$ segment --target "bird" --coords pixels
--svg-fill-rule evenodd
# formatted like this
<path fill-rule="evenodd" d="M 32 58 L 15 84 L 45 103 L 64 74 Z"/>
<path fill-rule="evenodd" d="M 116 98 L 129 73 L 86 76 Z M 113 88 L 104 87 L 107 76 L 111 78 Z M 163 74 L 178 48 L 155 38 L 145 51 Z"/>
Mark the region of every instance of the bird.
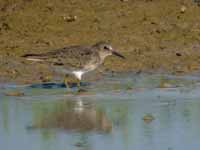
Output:
<path fill-rule="evenodd" d="M 111 55 L 114 55 L 123 59 L 125 59 L 125 57 L 114 49 L 109 42 L 101 41 L 91 45 L 87 46 L 83 45 L 76 45 L 68 46 L 58 49 L 53 50 L 49 52 L 36 54 L 26 54 L 21 56 L 27 60 L 39 63 L 43 63 L 48 64 L 54 69 L 57 71 L 65 74 L 65 78 L 64 81 L 65 85 L 69 87 L 69 82 L 66 78 L 70 75 L 74 75 L 75 76 L 77 80 L 76 81 L 80 88 L 80 84 L 83 74 L 87 73 L 94 70 L 98 67 L 104 62 L 105 58 Z"/>

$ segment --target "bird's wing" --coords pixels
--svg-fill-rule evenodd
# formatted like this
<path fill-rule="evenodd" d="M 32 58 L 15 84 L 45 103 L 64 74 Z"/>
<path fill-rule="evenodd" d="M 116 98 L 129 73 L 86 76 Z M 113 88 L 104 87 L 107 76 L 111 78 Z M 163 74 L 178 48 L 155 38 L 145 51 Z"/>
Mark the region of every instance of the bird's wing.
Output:
<path fill-rule="evenodd" d="M 55 65 L 70 67 L 79 68 L 83 68 L 87 63 L 93 56 L 95 52 L 91 50 L 91 48 L 90 47 L 74 46 L 69 46 L 71 47 L 66 47 L 48 52 L 47 53 L 37 54 L 28 54 L 21 56 L 24 57 L 28 60 L 40 62 L 46 62 Z"/>

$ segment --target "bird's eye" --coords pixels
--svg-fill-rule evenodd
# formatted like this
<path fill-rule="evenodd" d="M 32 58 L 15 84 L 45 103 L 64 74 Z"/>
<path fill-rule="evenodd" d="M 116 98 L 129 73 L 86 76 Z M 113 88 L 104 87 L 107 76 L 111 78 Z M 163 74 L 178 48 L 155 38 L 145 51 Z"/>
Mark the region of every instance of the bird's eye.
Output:
<path fill-rule="evenodd" d="M 109 47 L 105 46 L 104 47 L 105 50 L 109 50 Z"/>

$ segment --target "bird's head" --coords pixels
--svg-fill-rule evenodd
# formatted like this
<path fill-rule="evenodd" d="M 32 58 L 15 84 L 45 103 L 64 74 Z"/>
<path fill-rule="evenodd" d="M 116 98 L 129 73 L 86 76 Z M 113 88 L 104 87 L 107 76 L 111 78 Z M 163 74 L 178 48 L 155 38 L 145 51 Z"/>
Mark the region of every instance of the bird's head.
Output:
<path fill-rule="evenodd" d="M 115 50 L 113 48 L 109 43 L 105 42 L 99 42 L 94 45 L 94 46 L 96 50 L 97 50 L 99 54 L 102 59 L 106 58 L 107 56 L 114 55 L 121 58 L 125 59 L 126 58 Z"/>

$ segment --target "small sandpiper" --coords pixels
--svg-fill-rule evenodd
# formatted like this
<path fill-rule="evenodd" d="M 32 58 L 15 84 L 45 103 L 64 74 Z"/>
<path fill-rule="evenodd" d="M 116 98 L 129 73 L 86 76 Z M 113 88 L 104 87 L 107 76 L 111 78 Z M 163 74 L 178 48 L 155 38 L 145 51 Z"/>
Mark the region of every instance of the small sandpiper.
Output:
<path fill-rule="evenodd" d="M 64 81 L 66 85 L 66 87 L 69 87 L 67 77 L 66 79 L 67 75 L 72 74 L 77 78 L 77 83 L 80 88 L 80 82 L 82 78 L 82 75 L 95 69 L 100 65 L 102 64 L 104 60 L 107 56 L 114 55 L 124 59 L 125 57 L 112 48 L 112 46 L 106 42 L 99 42 L 91 46 L 70 46 L 59 49 L 54 50 L 46 53 L 36 54 L 26 54 L 22 56 L 28 60 L 38 62 L 42 62 L 48 64 L 49 64 L 57 71 L 64 73 L 66 76 Z"/>

